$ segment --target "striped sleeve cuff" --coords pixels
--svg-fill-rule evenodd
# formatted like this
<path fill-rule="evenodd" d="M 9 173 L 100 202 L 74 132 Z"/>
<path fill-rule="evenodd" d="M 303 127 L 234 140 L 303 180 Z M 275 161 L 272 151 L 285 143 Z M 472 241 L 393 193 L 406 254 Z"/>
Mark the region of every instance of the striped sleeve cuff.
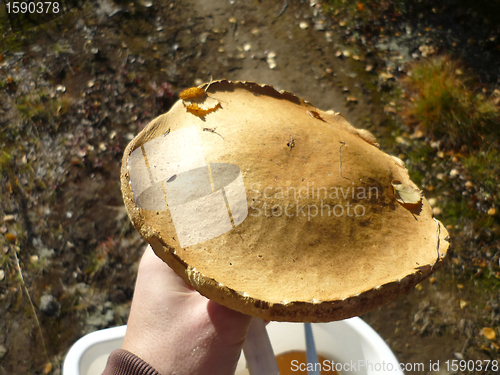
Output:
<path fill-rule="evenodd" d="M 106 367 L 102 375 L 162 375 L 147 363 L 132 353 L 122 349 L 118 349 L 111 353 L 108 359 Z"/>

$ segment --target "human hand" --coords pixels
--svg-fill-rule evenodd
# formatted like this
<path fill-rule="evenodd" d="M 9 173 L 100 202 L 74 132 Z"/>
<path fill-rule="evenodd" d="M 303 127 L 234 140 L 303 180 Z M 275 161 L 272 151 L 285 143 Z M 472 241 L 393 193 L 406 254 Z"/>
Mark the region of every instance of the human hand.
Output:
<path fill-rule="evenodd" d="M 233 374 L 250 324 L 251 317 L 222 306 L 204 297 L 191 287 L 166 264 L 154 254 L 152 248 L 148 246 L 141 260 L 126 334 L 122 348 L 140 357 L 163 375 Z"/>

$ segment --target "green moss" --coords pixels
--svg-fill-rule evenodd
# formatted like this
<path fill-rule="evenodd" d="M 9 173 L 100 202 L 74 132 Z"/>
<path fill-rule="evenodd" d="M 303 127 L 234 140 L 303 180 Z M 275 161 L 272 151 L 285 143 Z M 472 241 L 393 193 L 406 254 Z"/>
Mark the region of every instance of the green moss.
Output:
<path fill-rule="evenodd" d="M 69 100 L 62 100 L 56 97 L 51 99 L 48 94 L 43 92 L 20 96 L 20 97 L 16 99 L 16 108 L 21 116 L 26 120 L 31 120 L 42 128 L 39 130 L 54 131 L 58 129 L 60 122 L 58 118 L 68 110 L 69 104 Z"/>
<path fill-rule="evenodd" d="M 498 192 L 500 188 L 500 152 L 497 147 L 492 146 L 492 147 L 484 151 L 468 155 L 462 159 L 462 163 L 467 170 L 469 175 L 471 176 L 471 180 L 481 184 L 484 188 L 486 193 L 490 195 L 493 201 L 498 205 L 500 205 L 500 195 Z"/>

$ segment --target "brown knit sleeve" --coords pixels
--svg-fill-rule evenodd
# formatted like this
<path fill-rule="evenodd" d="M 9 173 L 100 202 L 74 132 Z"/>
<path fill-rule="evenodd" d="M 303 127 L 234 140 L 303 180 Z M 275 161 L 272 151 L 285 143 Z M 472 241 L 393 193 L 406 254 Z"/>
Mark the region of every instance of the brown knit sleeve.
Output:
<path fill-rule="evenodd" d="M 111 353 L 108 359 L 106 367 L 102 375 L 161 375 L 156 370 L 147 363 L 132 353 L 122 349 L 118 349 Z"/>

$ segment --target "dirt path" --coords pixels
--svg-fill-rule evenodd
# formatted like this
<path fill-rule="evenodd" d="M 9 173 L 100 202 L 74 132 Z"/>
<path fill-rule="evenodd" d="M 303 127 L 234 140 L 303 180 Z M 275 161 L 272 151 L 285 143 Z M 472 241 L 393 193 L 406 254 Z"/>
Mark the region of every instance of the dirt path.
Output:
<path fill-rule="evenodd" d="M 361 122 L 361 118 L 370 114 L 371 109 L 362 106 L 354 107 L 347 107 L 346 94 L 335 88 L 351 73 L 348 62 L 333 57 L 336 51 L 335 44 L 327 41 L 322 14 L 319 7 L 312 7 L 306 2 L 287 1 L 271 2 L 264 2 L 256 0 L 230 2 L 226 0 L 205 1 L 199 0 L 190 0 L 183 3 L 183 8 L 191 11 L 190 18 L 195 20 L 195 27 L 191 37 L 206 40 L 200 60 L 204 65 L 195 68 L 200 78 L 207 80 L 210 76 L 235 80 L 245 80 L 269 84 L 279 89 L 286 90 L 302 97 L 322 109 L 333 109 L 345 115 L 352 124 L 357 125 Z M 361 95 L 358 100 L 363 104 L 363 99 Z"/>
<path fill-rule="evenodd" d="M 332 109 L 343 114 L 354 127 L 362 128 L 368 125 L 380 135 L 386 118 L 381 106 L 365 87 L 371 78 L 364 73 L 364 63 L 337 57 L 339 35 L 333 34 L 316 1 L 210 0 L 157 1 L 149 7 L 102 0 L 86 4 L 82 10 L 74 10 L 62 25 L 49 29 L 21 48 L 25 55 L 21 60 L 5 51 L 4 70 L 16 80 L 2 90 L 5 118 L 30 123 L 26 130 L 10 129 L 1 145 L 14 156 L 9 168 L 18 172 L 22 194 L 2 192 L 2 215 L 15 214 L 17 219 L 1 226 L 3 230 L 19 234 L 19 253 L 27 284 L 38 311 L 54 373 L 59 373 L 58 366 L 71 344 L 85 332 L 125 323 L 142 243 L 124 215 L 118 179 L 121 155 L 127 142 L 154 117 L 164 112 L 172 103 L 174 91 L 214 79 L 246 80 L 269 84 L 279 89 L 290 91 L 322 109 Z M 385 338 L 402 363 L 426 363 L 461 358 L 473 325 L 473 316 L 457 307 L 457 288 L 444 275 L 445 268 L 437 273 L 435 283 L 423 282 L 422 288 L 362 317 Z M 0 375 L 16 373 L 41 373 L 45 360 L 38 333 L 12 263 L 13 244 L 2 244 L 4 280 L 0 280 L 0 347 L 8 350 L 0 358 Z M 37 121 L 37 116 L 21 119 L 14 101 L 35 100 L 27 92 L 43 89 L 43 97 L 56 98 L 58 106 L 66 100 L 71 103 L 52 117 L 43 118 L 47 131 L 37 134 L 31 124 Z M 41 295 L 51 295 L 59 303 L 60 311 L 53 316 L 40 312 Z M 17 202 L 25 200 L 29 211 L 24 222 Z M 31 225 L 29 235 L 22 235 L 26 223 Z M 9 179 L 2 174 L 2 184 L 8 185 Z M 38 173 L 34 182 L 29 168 Z M 471 358 L 485 358 L 479 351 Z M 36 89 L 29 88 L 32 81 L 37 83 Z M 60 84 L 67 91 L 55 91 Z M 49 128 L 50 121 L 55 121 L 54 128 Z"/>

